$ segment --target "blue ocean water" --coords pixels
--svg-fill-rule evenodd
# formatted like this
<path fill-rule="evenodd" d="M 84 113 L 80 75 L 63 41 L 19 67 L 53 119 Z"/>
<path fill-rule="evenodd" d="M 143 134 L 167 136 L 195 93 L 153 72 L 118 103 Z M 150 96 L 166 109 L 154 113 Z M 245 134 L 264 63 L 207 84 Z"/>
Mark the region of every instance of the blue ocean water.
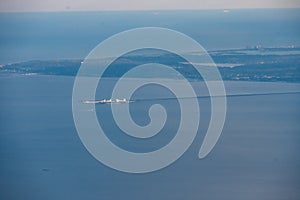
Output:
<path fill-rule="evenodd" d="M 167 168 L 147 174 L 128 174 L 111 169 L 105 166 L 92 157 L 84 147 L 77 134 L 72 117 L 71 101 L 72 89 L 74 78 L 61 76 L 10 76 L 0 78 L 1 95 L 0 100 L 1 107 L 0 118 L 0 195 L 1 199 L 127 199 L 198 199 L 251 200 L 255 199 L 268 200 L 284 199 L 297 200 L 300 196 L 299 190 L 300 184 L 299 168 L 300 162 L 298 153 L 300 141 L 299 111 L 299 84 L 279 83 L 225 82 L 228 94 L 236 95 L 228 98 L 228 109 L 226 122 L 221 138 L 209 156 L 202 160 L 198 160 L 198 153 L 209 118 L 208 98 L 199 99 L 201 108 L 201 120 L 198 135 L 189 149 L 181 158 Z M 148 118 L 142 115 L 147 103 L 132 104 L 144 122 Z M 114 137 L 114 142 L 128 147 L 135 145 L 120 137 Z M 98 118 L 106 123 L 110 134 L 116 132 L 112 121 L 104 118 Z M 108 116 L 108 110 L 102 108 L 110 105 L 99 105 L 100 115 Z M 157 140 L 152 145 L 159 146 L 166 140 Z M 177 105 L 173 100 L 167 100 L 168 105 Z M 170 120 L 176 121 L 176 116 L 170 115 Z M 280 92 L 286 92 L 290 94 L 273 94 Z M 243 96 L 238 95 L 244 93 L 253 95 Z M 105 84 L 110 84 L 111 80 L 107 79 Z M 202 81 L 192 83 L 203 85 Z M 255 94 L 269 93 L 269 95 L 255 95 Z M 200 90 L 198 94 L 207 95 Z"/>
<path fill-rule="evenodd" d="M 266 10 L 263 9 L 259 10 L 232 10 L 228 13 L 220 10 L 168 11 L 149 11 L 119 12 L 64 12 L 42 13 L 0 13 L 0 64 L 39 59 L 83 58 L 100 42 L 114 34 L 133 28 L 152 26 L 168 28 L 176 30 L 186 34 L 193 38 L 209 50 L 252 47 L 258 45 L 271 47 L 288 46 L 292 45 L 296 46 L 300 46 L 300 30 L 299 26 L 300 16 L 300 9 L 272 9 Z"/>

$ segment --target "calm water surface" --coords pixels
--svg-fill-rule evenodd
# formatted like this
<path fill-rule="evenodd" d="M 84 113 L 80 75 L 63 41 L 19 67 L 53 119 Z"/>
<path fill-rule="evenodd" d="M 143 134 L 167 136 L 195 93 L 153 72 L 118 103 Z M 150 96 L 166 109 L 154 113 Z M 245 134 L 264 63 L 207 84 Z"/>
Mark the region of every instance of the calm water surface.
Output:
<path fill-rule="evenodd" d="M 247 200 L 260 199 L 265 200 L 300 199 L 300 176 L 299 172 L 300 160 L 298 153 L 300 149 L 300 127 L 299 123 L 300 115 L 300 93 L 242 96 L 229 97 L 227 119 L 222 136 L 211 154 L 203 160 L 199 160 L 197 156 L 209 118 L 209 98 L 200 98 L 201 112 L 201 121 L 198 135 L 189 149 L 180 159 L 165 169 L 151 173 L 134 175 L 116 171 L 106 167 L 93 158 L 87 151 L 79 140 L 72 118 L 71 101 L 73 78 L 60 76 L 12 76 L 0 78 L 1 95 L 0 100 L 1 109 L 0 116 L 0 195 L 1 199 L 133 199 L 210 199 Z M 300 92 L 300 84 L 276 83 L 238 82 L 226 82 L 226 89 L 229 94 L 241 94 Z M 114 141 L 129 148 L 131 143 L 122 141 L 122 137 L 115 137 Z M 101 105 L 97 106 L 98 114 L 108 114 L 106 108 Z M 105 120 L 106 127 L 114 131 L 114 126 L 110 120 Z M 134 105 L 136 110 L 142 110 L 147 103 L 141 103 Z M 171 105 L 176 104 L 175 100 L 168 100 L 167 104 Z M 170 117 L 173 122 L 177 120 L 175 115 Z M 153 145 L 161 145 L 159 141 Z M 137 145 L 136 148 L 144 148 Z"/>

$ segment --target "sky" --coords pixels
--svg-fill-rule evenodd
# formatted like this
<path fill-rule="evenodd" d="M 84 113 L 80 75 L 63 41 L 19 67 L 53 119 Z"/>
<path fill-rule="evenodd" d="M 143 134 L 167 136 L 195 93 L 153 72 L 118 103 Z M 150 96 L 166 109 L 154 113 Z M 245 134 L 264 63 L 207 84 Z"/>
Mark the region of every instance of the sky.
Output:
<path fill-rule="evenodd" d="M 0 12 L 20 12 L 43 11 L 92 11 L 115 10 L 163 10 L 186 9 L 227 9 L 250 8 L 300 8 L 300 0 L 0 0 Z"/>

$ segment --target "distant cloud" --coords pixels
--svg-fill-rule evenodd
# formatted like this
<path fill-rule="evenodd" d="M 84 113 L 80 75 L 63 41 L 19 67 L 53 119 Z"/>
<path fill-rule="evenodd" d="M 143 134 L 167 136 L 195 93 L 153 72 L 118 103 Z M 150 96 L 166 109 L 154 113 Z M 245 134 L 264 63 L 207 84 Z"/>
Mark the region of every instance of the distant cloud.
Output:
<path fill-rule="evenodd" d="M 71 11 L 114 10 L 147 10 L 180 9 L 224 9 L 247 8 L 300 8 L 300 0 L 251 0 L 247 1 L 243 0 L 25 0 L 0 0 L 0 12 L 7 12 L 30 11 Z"/>

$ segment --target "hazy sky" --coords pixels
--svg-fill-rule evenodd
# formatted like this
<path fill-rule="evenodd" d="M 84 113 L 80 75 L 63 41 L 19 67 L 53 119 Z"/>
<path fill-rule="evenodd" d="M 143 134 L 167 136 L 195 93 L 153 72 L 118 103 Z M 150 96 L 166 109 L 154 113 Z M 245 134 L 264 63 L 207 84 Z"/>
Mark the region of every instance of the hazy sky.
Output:
<path fill-rule="evenodd" d="M 0 0 L 0 12 L 31 11 L 55 11 L 74 10 L 78 11 L 97 10 L 148 10 L 171 9 L 220 9 L 243 8 L 296 8 L 294 7 L 300 8 L 300 0 Z"/>

